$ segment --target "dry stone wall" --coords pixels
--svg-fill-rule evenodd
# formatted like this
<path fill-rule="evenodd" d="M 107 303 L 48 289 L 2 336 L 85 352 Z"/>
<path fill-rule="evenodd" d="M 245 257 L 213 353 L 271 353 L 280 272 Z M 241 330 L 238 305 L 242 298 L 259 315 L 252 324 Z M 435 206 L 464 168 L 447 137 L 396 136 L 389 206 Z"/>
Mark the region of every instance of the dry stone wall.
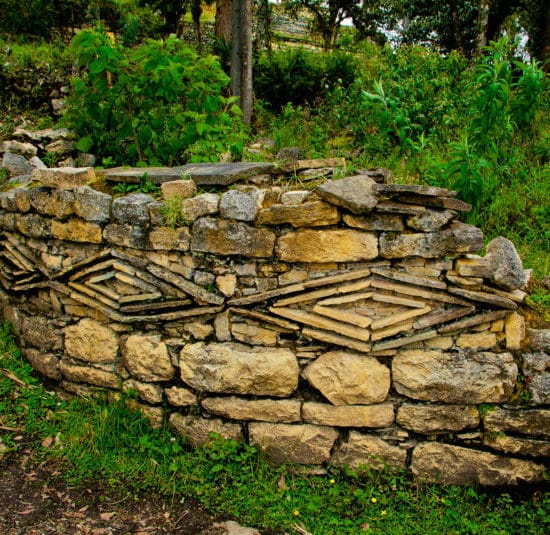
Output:
<path fill-rule="evenodd" d="M 328 175 L 344 162 L 337 160 L 297 161 L 276 167 L 272 164 L 202 164 L 145 170 L 149 180 L 162 186 L 163 200 L 141 192 L 115 198 L 97 185 L 103 181 L 140 183 L 144 169 L 109 169 L 99 182 L 92 168 L 34 169 L 31 181 L 0 193 L 0 277 L 4 315 L 14 323 L 26 357 L 38 372 L 70 393 L 88 394 L 97 389 L 137 391 L 140 407 L 155 426 L 166 422 L 196 446 L 208 441 L 212 434 L 246 441 L 266 451 L 277 462 L 407 468 L 420 478 L 451 483 L 511 484 L 541 481 L 550 452 L 550 332 L 527 329 L 519 310 L 528 278 L 512 243 L 502 237 L 492 241 L 480 257 L 483 238 L 480 229 L 460 222 L 456 215 L 470 207 L 446 189 L 390 183 L 387 172 L 376 170 L 337 180 L 324 180 L 312 191 L 290 188 L 279 176 Z M 166 220 L 185 222 L 179 226 L 166 226 Z"/>

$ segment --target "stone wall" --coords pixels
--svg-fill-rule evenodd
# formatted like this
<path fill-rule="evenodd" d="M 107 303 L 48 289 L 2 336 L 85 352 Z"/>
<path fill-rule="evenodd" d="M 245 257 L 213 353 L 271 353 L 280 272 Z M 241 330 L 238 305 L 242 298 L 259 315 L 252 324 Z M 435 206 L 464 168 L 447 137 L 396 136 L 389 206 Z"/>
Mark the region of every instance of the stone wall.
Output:
<path fill-rule="evenodd" d="M 288 186 L 332 173 L 345 162 L 336 159 L 287 163 L 199 164 L 177 168 L 109 169 L 99 179 L 92 168 L 35 169 L 26 185 L 15 184 L 0 194 L 0 274 L 3 314 L 14 324 L 25 356 L 38 372 L 67 392 L 85 395 L 97 389 L 136 391 L 141 408 L 155 426 L 166 421 L 194 445 L 205 443 L 213 433 L 247 442 L 266 451 L 276 462 L 407 468 L 420 478 L 452 483 L 512 484 L 541 481 L 550 453 L 550 331 L 527 329 L 519 311 L 528 277 L 512 244 L 502 237 L 490 242 L 483 257 L 476 255 L 483 243 L 480 229 L 459 222 L 456 215 L 471 208 L 450 191 L 434 187 L 393 184 L 383 170 L 367 171 L 338 180 L 319 180 L 314 192 Z M 149 180 L 162 186 L 162 200 L 143 193 L 112 197 L 104 183 L 141 182 L 145 170 Z"/>

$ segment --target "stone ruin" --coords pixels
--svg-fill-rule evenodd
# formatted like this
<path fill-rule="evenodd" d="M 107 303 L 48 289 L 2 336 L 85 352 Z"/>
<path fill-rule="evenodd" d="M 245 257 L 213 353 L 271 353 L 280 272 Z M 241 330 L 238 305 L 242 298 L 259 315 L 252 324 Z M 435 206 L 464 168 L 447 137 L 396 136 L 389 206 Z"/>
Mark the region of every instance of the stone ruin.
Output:
<path fill-rule="evenodd" d="M 247 442 L 265 451 L 274 462 L 291 462 L 317 469 L 324 465 L 408 468 L 418 478 L 452 484 L 501 485 L 542 482 L 550 452 L 550 331 L 527 329 L 520 309 L 528 276 L 512 243 L 499 237 L 488 244 L 485 256 L 477 255 L 484 243 L 480 229 L 457 221 L 458 214 L 471 208 L 448 190 L 426 186 L 394 184 L 383 169 L 335 180 L 322 180 L 313 191 L 288 186 L 310 175 L 325 175 L 345 162 L 337 159 L 322 161 L 297 161 L 277 166 L 271 163 L 194 164 L 176 168 L 121 169 L 103 170 L 99 181 L 93 168 L 33 169 L 32 181 L 0 192 L 0 273 L 2 313 L 14 324 L 23 352 L 36 371 L 66 392 L 86 396 L 98 390 L 138 392 L 136 404 L 154 425 L 166 423 L 195 446 L 206 443 L 213 434 Z M 163 201 L 141 192 L 115 197 L 99 186 L 106 182 L 140 183 L 146 171 L 148 180 L 162 186 Z M 167 226 L 166 201 L 178 210 L 182 226 Z"/>

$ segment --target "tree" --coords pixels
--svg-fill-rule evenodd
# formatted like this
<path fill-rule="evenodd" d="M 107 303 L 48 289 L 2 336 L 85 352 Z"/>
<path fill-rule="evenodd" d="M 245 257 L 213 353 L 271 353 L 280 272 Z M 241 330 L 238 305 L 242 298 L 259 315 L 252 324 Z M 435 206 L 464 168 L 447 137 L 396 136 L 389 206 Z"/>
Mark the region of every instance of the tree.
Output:
<path fill-rule="evenodd" d="M 159 11 L 165 22 L 165 26 L 164 30 L 167 35 L 174 33 L 175 34 L 180 34 L 180 25 L 181 19 L 185 14 L 187 9 L 188 1 L 178 0 L 140 0 L 140 5 L 149 5 L 154 9 Z"/>
<path fill-rule="evenodd" d="M 239 105 L 243 114 L 243 120 L 246 125 L 250 125 L 252 116 L 253 106 L 252 65 L 252 0 L 233 0 L 232 5 L 232 42 L 231 65 L 231 91 L 234 96 L 238 97 L 239 101 Z"/>
<path fill-rule="evenodd" d="M 232 0 L 217 0 L 216 3 L 215 26 L 215 34 L 217 42 L 228 44 L 231 42 L 232 18 Z"/>

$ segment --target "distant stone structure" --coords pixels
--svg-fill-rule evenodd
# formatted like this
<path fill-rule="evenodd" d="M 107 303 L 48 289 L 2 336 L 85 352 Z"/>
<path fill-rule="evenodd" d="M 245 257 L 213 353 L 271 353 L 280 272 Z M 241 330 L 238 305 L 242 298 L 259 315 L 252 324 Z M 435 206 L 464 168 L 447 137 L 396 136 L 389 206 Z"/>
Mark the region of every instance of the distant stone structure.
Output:
<path fill-rule="evenodd" d="M 266 452 L 275 462 L 409 468 L 419 478 L 454 484 L 502 485 L 541 482 L 550 453 L 550 331 L 527 329 L 517 306 L 523 301 L 527 276 L 512 243 L 502 237 L 490 242 L 485 256 L 476 256 L 483 243 L 480 229 L 457 221 L 457 214 L 470 208 L 451 191 L 435 187 L 394 184 L 385 170 L 369 170 L 339 180 L 321 179 L 313 192 L 287 186 L 315 175 L 328 176 L 345 164 L 340 158 L 284 163 L 192 164 L 176 168 L 120 169 L 102 171 L 104 181 L 139 183 L 143 176 L 162 187 L 163 201 L 143 192 L 116 197 L 97 188 L 94 168 L 32 169 L 32 181 L 0 192 L 0 273 L 2 314 L 14 324 L 25 356 L 38 372 L 67 392 L 86 396 L 98 389 L 137 391 L 140 407 L 154 426 L 166 422 L 193 445 L 204 444 L 213 434 L 248 442 Z M 180 226 L 168 227 L 167 200 L 174 220 L 186 222 Z"/>

